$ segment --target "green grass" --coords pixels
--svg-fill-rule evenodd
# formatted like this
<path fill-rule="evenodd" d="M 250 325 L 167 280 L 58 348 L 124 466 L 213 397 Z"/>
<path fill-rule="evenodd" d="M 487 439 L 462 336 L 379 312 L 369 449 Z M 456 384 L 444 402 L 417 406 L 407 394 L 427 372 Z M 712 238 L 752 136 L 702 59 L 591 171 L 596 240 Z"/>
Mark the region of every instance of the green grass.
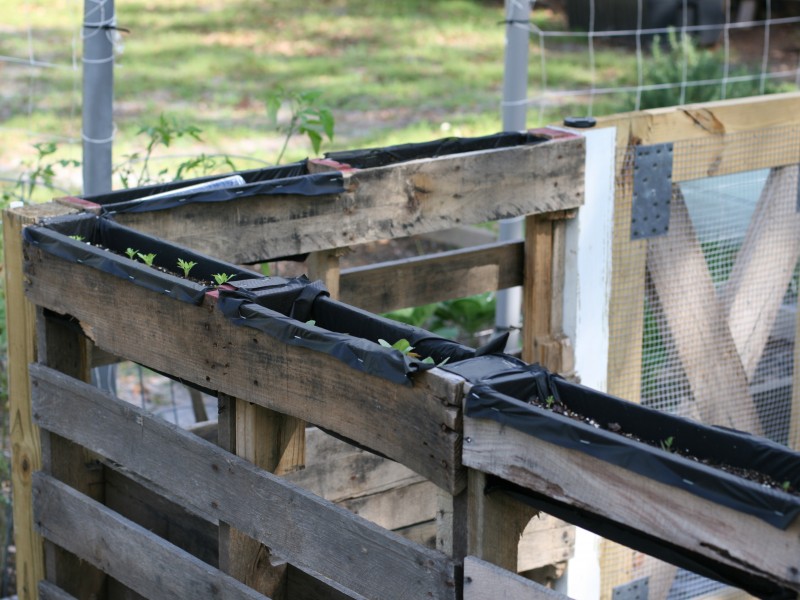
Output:
<path fill-rule="evenodd" d="M 278 86 L 295 91 L 319 89 L 336 120 L 336 137 L 323 151 L 421 141 L 449 135 L 482 135 L 500 130 L 505 28 L 502 0 L 410 0 L 358 3 L 348 0 L 323 0 L 312 4 L 274 0 L 208 0 L 199 4 L 188 0 L 137 0 L 116 4 L 118 24 L 131 32 L 121 34 L 124 46 L 115 71 L 115 161 L 140 150 L 145 141 L 135 135 L 142 126 L 153 123 L 161 113 L 202 129 L 202 144 L 183 139 L 164 154 L 226 153 L 249 156 L 268 163 L 275 161 L 282 140 L 266 119 L 265 96 Z M 0 149 L 0 174 L 22 170 L 33 154 L 29 132 L 78 139 L 80 128 L 80 72 L 71 68 L 73 39 L 78 43 L 83 2 L 74 0 L 11 0 L 12 10 L 5 10 L 0 55 L 26 57 L 29 50 L 29 27 L 35 57 L 64 67 L 33 72 L 24 65 L 4 64 L 4 106 L 0 108 L 0 124 L 4 129 L 4 143 Z M 594 73 L 588 68 L 586 39 L 579 35 L 547 40 L 546 78 L 548 89 L 588 88 L 593 79 L 599 88 L 635 84 L 637 76 L 633 49 L 596 43 Z M 587 99 L 581 98 L 545 110 L 529 109 L 529 126 L 558 122 L 567 113 L 587 114 Z M 591 110 L 595 115 L 634 109 L 630 94 L 596 96 Z M 543 30 L 565 29 L 564 16 L 538 6 L 531 18 Z M 542 82 L 538 42 L 534 39 L 530 47 L 529 89 L 535 96 Z M 308 141 L 299 137 L 290 144 L 285 160 L 296 160 L 312 153 Z M 672 78 L 677 60 L 669 55 L 666 65 L 647 73 Z M 80 179 L 74 172 L 59 177 L 68 188 Z M 713 70 L 713 60 L 701 63 L 704 74 Z M 71 158 L 81 152 L 64 148 Z M 29 101 L 34 103 L 33 115 L 28 115 Z"/>

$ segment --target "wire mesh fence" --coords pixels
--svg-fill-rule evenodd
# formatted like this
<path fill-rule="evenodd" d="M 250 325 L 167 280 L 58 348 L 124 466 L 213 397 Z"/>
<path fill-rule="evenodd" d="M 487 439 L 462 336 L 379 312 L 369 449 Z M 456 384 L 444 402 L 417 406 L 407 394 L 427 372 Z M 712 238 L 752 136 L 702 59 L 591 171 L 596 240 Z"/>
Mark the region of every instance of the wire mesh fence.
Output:
<path fill-rule="evenodd" d="M 729 142 L 726 159 L 742 168 L 737 172 L 683 180 L 673 185 L 668 232 L 661 236 L 618 244 L 614 256 L 615 295 L 633 300 L 621 304 L 624 314 L 612 314 L 609 334 L 610 360 L 610 386 L 615 393 L 653 408 L 762 435 L 797 450 L 797 393 L 793 384 L 796 351 L 798 282 L 800 275 L 800 214 L 798 204 L 798 164 L 784 164 L 800 145 L 800 127 L 784 127 L 778 136 L 773 129 L 726 135 Z M 647 576 L 652 597 L 694 598 L 721 586 L 612 543 L 603 542 L 602 562 L 606 591 Z M 692 141 L 677 140 L 673 146 L 673 173 L 697 172 L 697 165 L 719 165 L 707 157 L 722 153 L 720 141 L 706 138 Z M 618 149 L 617 206 L 617 237 L 625 237 L 630 226 L 631 183 L 635 167 L 630 148 Z M 764 169 L 747 169 L 758 162 L 783 166 Z"/>
<path fill-rule="evenodd" d="M 571 114 L 597 116 L 650 108 L 764 94 L 795 89 L 800 81 L 800 55 L 797 51 L 797 35 L 800 13 L 797 3 L 768 0 L 751 1 L 715 0 L 568 0 L 556 3 L 532 1 L 531 20 L 512 24 L 528 31 L 531 38 L 530 81 L 529 96 L 523 101 L 536 111 L 538 122 L 553 122 Z"/>

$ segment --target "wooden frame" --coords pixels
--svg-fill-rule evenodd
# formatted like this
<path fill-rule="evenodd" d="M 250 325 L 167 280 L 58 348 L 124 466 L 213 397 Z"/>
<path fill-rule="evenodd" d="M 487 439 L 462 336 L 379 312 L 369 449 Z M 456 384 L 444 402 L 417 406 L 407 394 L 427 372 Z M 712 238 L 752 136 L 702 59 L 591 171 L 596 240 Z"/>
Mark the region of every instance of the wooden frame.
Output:
<path fill-rule="evenodd" d="M 94 362 L 93 356 L 129 358 L 202 386 L 220 389 L 226 407 L 218 434 L 222 446 L 263 469 L 282 474 L 287 481 L 304 478 L 305 442 L 301 424 L 313 421 L 397 459 L 421 474 L 399 491 L 398 498 L 425 497 L 429 503 L 437 486 L 447 496 L 466 488 L 466 471 L 460 465 L 461 379 L 438 370 L 416 377 L 413 388 L 388 384 L 372 376 L 359 376 L 359 384 L 335 382 L 342 366 L 312 352 L 257 343 L 261 334 L 230 326 L 218 313 L 210 296 L 200 307 L 170 301 L 107 275 L 61 261 L 30 247 L 26 251 L 28 273 L 23 280 L 20 255 L 11 255 L 19 267 L 13 280 L 42 308 L 71 316 L 80 326 L 69 335 L 86 350 L 82 369 Z M 337 246 L 481 222 L 493 218 L 555 211 L 552 218 L 563 218 L 580 204 L 582 193 L 583 139 L 551 130 L 552 141 L 529 147 L 477 152 L 346 174 L 347 191 L 340 196 L 322 198 L 306 211 L 299 209 L 309 200 L 297 197 L 256 199 L 243 206 L 236 202 L 207 209 L 194 225 L 190 244 L 205 251 L 225 245 L 222 257 L 245 260 L 312 251 L 306 265 L 333 293 L 374 310 L 387 310 L 386 295 L 370 297 L 365 291 L 390 282 L 393 292 L 411 286 L 391 302 L 417 304 L 448 297 L 442 290 L 468 295 L 523 283 L 524 247 L 521 242 L 466 249 L 428 258 L 340 272 Z M 174 539 L 208 560 L 218 560 L 208 547 L 208 523 L 219 521 L 219 566 L 254 589 L 278 598 L 293 581 L 324 588 L 326 597 L 356 598 L 381 596 L 355 580 L 345 584 L 347 568 L 320 572 L 243 520 L 173 496 L 163 507 L 180 522 L 206 532 Z M 136 519 L 144 519 L 148 528 L 160 528 L 141 508 L 160 499 L 168 480 L 157 485 L 132 467 L 118 472 L 120 456 L 109 458 L 107 446 L 83 437 L 82 443 L 97 451 L 103 477 L 94 483 L 110 490 L 106 509 L 67 489 L 47 475 L 37 476 L 36 486 L 53 497 L 46 510 L 88 515 L 136 537 Z M 39 594 L 53 597 L 92 588 L 97 594 L 114 593 L 101 571 L 121 576 L 120 567 L 97 560 L 80 549 L 79 535 L 43 518 L 36 526 L 59 545 L 48 542 L 48 573 L 65 573 L 73 569 L 60 544 L 84 558 L 72 578 L 95 577 L 92 563 L 101 567 L 96 582 L 77 587 L 67 578 L 40 585 Z M 463 555 L 448 556 L 412 542 L 438 534 L 428 525 L 408 542 L 396 537 L 406 556 L 417 556 L 416 565 L 438 582 L 424 592 L 417 585 L 429 576 L 417 574 L 413 585 L 397 585 L 409 596 L 452 597 L 462 583 L 453 579 Z M 383 526 L 407 528 L 407 518 L 376 508 L 390 497 L 379 493 L 374 500 L 340 499 L 341 506 L 371 516 Z M 180 239 L 185 208 L 159 213 L 152 222 L 170 231 L 148 230 L 149 215 L 124 217 L 146 232 Z M 40 541 L 30 534 L 31 552 L 18 554 L 22 572 L 30 573 L 30 585 L 21 586 L 20 597 L 35 598 L 43 567 L 30 562 Z M 536 537 L 558 535 L 566 547 L 548 542 L 555 560 L 563 560 L 572 536 L 560 534 L 564 526 L 528 527 L 527 543 L 537 548 Z M 32 223 L 44 216 L 87 209 L 88 203 L 68 201 L 27 212 L 23 223 Z M 41 314 L 42 346 L 59 350 L 58 321 Z M 43 439 L 72 447 L 60 433 L 76 439 L 81 428 L 60 428 L 48 420 Z M 334 240 L 319 228 L 329 224 L 332 210 L 346 220 L 347 232 Z M 291 380 L 304 381 L 303 373 L 317 369 L 332 376 L 292 388 Z M 403 272 L 438 281 L 429 291 L 413 286 Z M 198 349 L 197 361 L 174 361 L 186 346 Z M 277 564 L 289 558 L 290 568 L 262 569 L 264 555 Z M 538 296 L 555 306 L 558 297 L 548 285 Z M 529 568 L 538 567 L 548 554 L 519 563 Z M 267 365 L 266 371 L 251 377 L 247 364 Z M 18 236 L 23 220 L 14 220 L 13 210 L 7 222 Z M 265 221 L 276 223 L 269 239 L 263 240 Z M 13 403 L 27 405 L 26 393 L 15 393 Z M 178 330 L 196 332 L 181 341 L 173 334 Z M 59 412 L 49 403 L 38 417 Z M 87 388 L 78 388 L 80 397 L 93 396 Z M 247 223 L 229 220 L 232 215 L 243 215 Z M 70 378 L 59 381 L 68 387 L 79 383 Z M 114 406 L 114 399 L 103 398 L 102 407 Z M 268 389 L 282 389 L 282 394 L 266 394 Z M 196 515 L 180 516 L 183 507 Z M 27 437 L 38 438 L 35 427 Z M 66 454 L 58 463 L 70 464 Z M 277 576 L 279 584 L 264 582 Z M 559 256 L 558 240 L 552 251 Z"/>
<path fill-rule="evenodd" d="M 102 273 L 26 247 L 27 273 L 23 273 L 19 227 L 42 216 L 76 208 L 51 205 L 44 209 L 7 213 L 7 239 L 18 245 L 7 269 L 17 320 L 12 403 L 20 420 L 14 435 L 29 463 L 15 463 L 17 498 L 38 489 L 36 502 L 20 507 L 22 598 L 35 598 L 39 579 L 42 597 L 80 596 L 70 579 L 82 578 L 101 595 L 115 593 L 103 573 L 123 576 L 122 567 L 85 550 L 101 546 L 102 526 L 77 533 L 61 515 L 89 515 L 117 534 L 152 545 L 152 553 L 195 570 L 197 553 L 216 564 L 211 576 L 197 574 L 194 581 L 218 580 L 246 598 L 249 591 L 236 583 L 277 598 L 296 584 L 337 599 L 383 597 L 386 581 L 365 580 L 359 567 L 392 572 L 391 586 L 402 598 L 478 595 L 490 580 L 514 593 L 549 594 L 509 573 L 519 567 L 518 544 L 531 514 L 511 497 L 482 494 L 486 472 L 619 518 L 629 495 L 604 500 L 596 489 L 598 464 L 516 438 L 514 433 L 463 416 L 461 403 L 468 385 L 461 378 L 436 369 L 414 377 L 413 386 L 394 385 L 368 374 L 349 372 L 343 382 L 340 362 L 310 350 L 271 343 L 260 333 L 230 325 L 208 295 L 200 306 L 181 304 Z M 374 311 L 441 299 L 443 284 L 464 295 L 522 283 L 525 289 L 524 357 L 567 372 L 574 364 L 564 326 L 565 238 L 582 193 L 584 140 L 555 131 L 551 141 L 532 148 L 481 152 L 347 174 L 345 193 L 312 203 L 307 199 L 257 199 L 247 206 L 239 201 L 204 212 L 183 207 L 154 215 L 120 217 L 136 227 L 174 241 L 189 242 L 191 213 L 208 237 L 192 234 L 189 245 L 227 260 L 248 261 L 311 252 L 307 265 L 339 298 Z M 385 530 L 407 520 L 343 494 L 336 505 L 297 486 L 306 458 L 305 423 L 315 423 L 399 461 L 414 473 L 399 498 L 439 495 L 435 551 L 419 543 L 432 529 L 409 541 Z M 218 437 L 222 449 L 162 423 L 80 382 L 97 351 L 138 361 L 192 383 L 220 391 L 224 412 Z M 721 560 L 739 561 L 796 589 L 787 560 L 796 555 L 797 522 L 781 535 L 749 520 L 732 534 L 703 527 L 680 528 L 682 520 L 707 518 L 692 500 L 613 470 L 612 476 L 648 498 L 672 527 L 668 532 L 637 511 L 636 527 L 698 552 L 715 553 L 701 541 L 727 549 Z M 522 214 L 528 222 L 525 241 L 456 251 L 440 256 L 342 271 L 337 260 L 342 246 Z M 747 129 L 739 111 L 750 112 L 749 104 L 738 102 L 681 110 L 671 133 L 714 142 L 700 160 L 675 167 L 675 182 L 712 173 L 734 172 L 745 165 L 735 136 Z M 144 534 L 139 507 L 159 495 L 187 527 L 200 523 L 194 540 L 156 539 Z M 659 111 L 616 120 L 623 146 L 666 139 Z M 634 343 L 625 359 L 609 365 L 609 390 L 632 399 L 637 398 L 642 353 Z M 43 364 L 32 366 L 36 420 L 42 427 L 45 473 L 31 477 L 40 467 L 27 392 L 27 364 L 37 358 Z M 614 245 L 644 277 L 649 244 L 625 238 Z M 625 320 L 640 314 L 644 295 L 622 298 L 614 278 L 611 314 L 626 306 Z M 23 286 L 39 311 L 40 355 L 34 353 L 32 307 L 24 308 Z M 797 95 L 758 105 L 769 112 L 797 105 Z M 256 490 L 257 507 L 243 506 L 235 491 Z M 773 549 L 754 556 L 751 539 L 768 539 Z M 151 591 L 132 574 L 122 583 L 144 595 Z M 626 207 L 618 195 L 616 227 L 625 229 Z M 620 393 L 623 372 L 633 372 L 635 387 Z M 778 129 L 758 130 L 765 143 L 779 138 Z M 340 215 L 347 228 L 326 229 L 332 215 Z M 47 553 L 34 529 L 34 512 L 53 515 L 37 519 Z M 157 447 L 175 454 L 174 464 L 165 465 Z M 275 237 L 264 241 L 263 223 L 274 223 Z M 464 570 L 487 578 L 485 582 L 461 578 Z M 790 152 L 776 159 L 786 165 L 799 158 Z M 488 189 L 498 194 L 496 204 L 485 202 Z M 104 498 L 110 484 L 125 492 Z M 307 485 L 321 491 L 330 484 L 317 480 Z M 218 554 L 206 546 L 218 534 Z M 352 513 L 371 514 L 380 527 Z M 71 316 L 72 327 L 52 313 Z M 742 282 L 752 266 L 742 265 Z M 378 284 L 390 292 L 373 293 Z"/>
<path fill-rule="evenodd" d="M 676 233 L 650 241 L 629 239 L 633 187 L 632 150 L 635 146 L 673 142 L 672 182 L 678 186 L 685 181 L 766 168 L 773 169 L 773 184 L 792 177 L 800 158 L 800 145 L 784 144 L 788 128 L 800 126 L 800 95 L 790 93 L 616 115 L 599 119 L 597 127 L 616 127 L 617 146 L 617 174 L 611 297 L 609 323 L 614 349 L 609 355 L 608 392 L 637 402 L 640 397 L 646 272 L 648 267 L 678 343 L 685 339 L 682 355 L 694 394 L 708 401 L 695 416 L 757 433 L 762 430 L 750 402 L 747 382 L 764 345 L 779 300 L 788 283 L 785 266 L 764 263 L 765 254 L 758 248 L 765 243 L 781 244 L 790 273 L 798 258 L 796 246 L 797 215 L 773 201 L 769 185 L 759 204 L 761 213 L 783 216 L 754 219 L 747 248 L 737 263 L 737 277 L 733 278 L 726 300 L 718 303 L 712 287 L 679 291 L 674 281 L 687 274 L 687 264 L 695 264 L 694 273 L 702 278 L 707 267 L 695 239 L 678 239 Z M 773 286 L 759 291 L 771 296 L 764 310 L 755 311 L 735 301 L 747 296 L 741 290 L 759 286 L 747 275 L 766 269 L 775 274 Z M 612 567 L 603 567 L 602 598 L 610 598 L 613 587 L 635 577 L 632 559 L 626 573 L 611 579 Z M 800 387 L 794 385 L 790 446 L 799 448 L 797 429 Z M 730 325 L 731 336 L 722 340 L 697 331 L 709 331 L 713 322 Z M 650 589 L 651 598 L 664 598 L 673 579 L 661 577 L 662 585 Z M 679 192 L 673 199 L 673 218 L 687 221 Z M 759 235 L 766 228 L 776 231 L 776 237 Z M 688 339 L 701 345 L 689 352 Z M 794 233 L 787 236 L 780 234 L 784 225 Z M 800 363 L 795 353 L 795 384 Z M 731 397 L 741 409 L 730 410 Z M 710 371 L 696 370 L 700 363 L 707 365 Z M 610 555 L 610 547 L 604 546 L 603 554 Z M 652 570 L 650 565 L 645 565 L 644 572 Z"/>

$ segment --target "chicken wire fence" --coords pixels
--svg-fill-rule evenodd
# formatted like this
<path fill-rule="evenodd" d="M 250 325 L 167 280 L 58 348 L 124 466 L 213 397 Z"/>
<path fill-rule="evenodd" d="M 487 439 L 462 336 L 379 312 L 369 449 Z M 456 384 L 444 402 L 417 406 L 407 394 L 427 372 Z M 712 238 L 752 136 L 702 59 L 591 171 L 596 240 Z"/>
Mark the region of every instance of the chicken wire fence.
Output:
<path fill-rule="evenodd" d="M 527 97 L 506 100 L 507 106 L 524 104 L 531 108 L 539 123 L 555 122 L 568 115 L 598 116 L 643 109 L 793 90 L 800 84 L 800 53 L 797 48 L 800 2 L 792 0 L 564 0 L 560 2 L 511 0 L 510 4 L 533 9 L 529 19 L 509 19 L 511 26 L 528 31 L 530 36 L 529 84 Z"/>
<path fill-rule="evenodd" d="M 625 314 L 612 315 L 609 336 L 609 364 L 627 365 L 627 370 L 611 370 L 609 384 L 613 391 L 652 408 L 756 433 L 795 449 L 800 449 L 798 402 L 794 373 L 800 250 L 800 200 L 797 163 L 769 169 L 752 170 L 673 183 L 668 232 L 659 236 L 617 246 L 613 259 L 615 296 L 635 299 L 623 307 Z M 651 597 L 694 598 L 722 586 L 614 544 L 603 542 L 603 578 L 609 584 L 605 591 L 645 577 L 650 581 Z M 785 127 L 777 137 L 769 129 L 728 135 L 739 139 L 725 159 L 740 165 L 781 164 L 781 156 L 794 156 L 800 145 L 800 127 Z M 630 235 L 633 165 L 630 148 L 617 150 L 619 168 L 616 187 L 618 217 L 615 237 Z M 702 164 L 721 147 L 717 140 L 704 139 L 673 144 L 673 172 L 685 171 L 693 163 Z M 652 583 L 659 580 L 660 592 L 656 594 Z"/>

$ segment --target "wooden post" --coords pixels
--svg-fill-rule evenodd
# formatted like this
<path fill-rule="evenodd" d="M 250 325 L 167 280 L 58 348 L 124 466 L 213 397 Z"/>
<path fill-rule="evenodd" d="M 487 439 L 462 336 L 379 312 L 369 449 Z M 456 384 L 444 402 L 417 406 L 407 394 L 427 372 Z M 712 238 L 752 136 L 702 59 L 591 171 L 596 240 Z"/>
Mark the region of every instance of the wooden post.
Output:
<path fill-rule="evenodd" d="M 302 467 L 304 460 L 304 423 L 297 419 L 266 409 L 243 400 L 220 394 L 219 443 L 222 447 L 268 471 L 282 475 Z M 287 564 L 269 548 L 230 526 L 220 522 L 220 568 L 245 584 L 275 600 L 281 600 L 287 597 Z"/>
<path fill-rule="evenodd" d="M 549 214 L 531 215 L 526 218 L 525 231 L 523 309 L 523 339 L 522 359 L 530 363 L 538 363 L 554 372 L 571 372 L 575 366 L 570 342 L 564 334 L 563 325 L 563 293 L 565 273 L 565 219 L 573 217 L 575 213 L 563 211 Z"/>
<path fill-rule="evenodd" d="M 25 298 L 21 233 L 24 226 L 34 223 L 40 218 L 75 211 L 59 205 L 37 205 L 6 210 L 3 214 L 4 258 L 8 352 L 9 425 L 12 454 L 11 480 L 14 498 L 13 513 L 16 553 L 17 594 L 21 600 L 32 600 L 38 597 L 37 582 L 44 577 L 44 560 L 42 538 L 34 531 L 32 509 L 32 473 L 41 468 L 41 448 L 38 428 L 32 423 L 28 365 L 36 360 L 35 312 L 32 304 Z"/>
<path fill-rule="evenodd" d="M 470 470 L 468 486 L 468 524 L 467 551 L 469 555 L 477 557 L 515 573 L 517 572 L 519 544 L 522 534 L 528 524 L 539 512 L 535 509 L 514 499 L 504 492 L 498 491 L 491 494 L 485 494 L 486 475 L 480 471 Z"/>
<path fill-rule="evenodd" d="M 69 323 L 65 318 L 48 316 L 39 307 L 36 322 L 37 330 L 39 362 L 83 381 L 90 381 L 91 357 L 91 343 L 81 332 L 77 323 Z M 43 469 L 51 475 L 87 496 L 99 502 L 104 502 L 104 481 L 102 464 L 87 450 L 59 436 L 41 431 Z M 66 551 L 48 542 L 45 546 L 45 559 L 47 579 L 78 598 L 106 598 L 108 581 L 104 573 Z"/>
<path fill-rule="evenodd" d="M 221 446 L 258 466 L 276 474 L 282 475 L 301 469 L 305 462 L 305 421 L 279 413 L 240 399 L 220 395 L 221 408 L 219 442 Z M 269 548 L 225 524 L 220 525 L 220 566 L 224 571 L 274 600 L 279 600 L 288 597 L 288 565 L 281 557 L 274 554 Z M 339 280 L 339 254 L 335 251 L 313 252 L 307 260 L 311 280 L 321 279 L 334 297 L 338 296 Z"/>

